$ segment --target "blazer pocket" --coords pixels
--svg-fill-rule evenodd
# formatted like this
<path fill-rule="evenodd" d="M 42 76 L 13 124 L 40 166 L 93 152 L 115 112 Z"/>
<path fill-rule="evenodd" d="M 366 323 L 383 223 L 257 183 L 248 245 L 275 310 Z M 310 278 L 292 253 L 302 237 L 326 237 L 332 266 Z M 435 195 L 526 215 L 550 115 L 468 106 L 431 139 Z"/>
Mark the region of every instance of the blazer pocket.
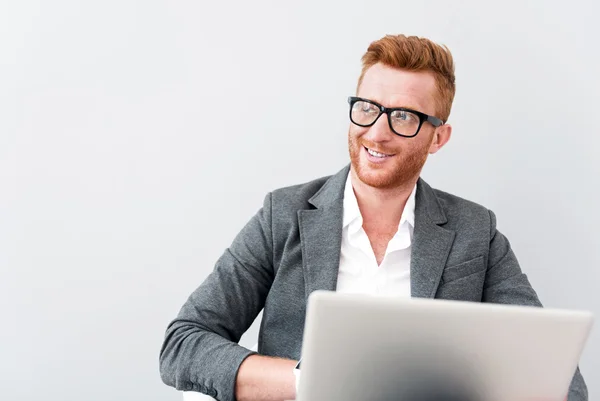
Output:
<path fill-rule="evenodd" d="M 460 264 L 445 268 L 442 275 L 442 283 L 447 283 L 458 279 L 463 278 L 482 271 L 485 270 L 484 260 L 483 256 L 480 256 L 465 262 L 460 263 Z"/>

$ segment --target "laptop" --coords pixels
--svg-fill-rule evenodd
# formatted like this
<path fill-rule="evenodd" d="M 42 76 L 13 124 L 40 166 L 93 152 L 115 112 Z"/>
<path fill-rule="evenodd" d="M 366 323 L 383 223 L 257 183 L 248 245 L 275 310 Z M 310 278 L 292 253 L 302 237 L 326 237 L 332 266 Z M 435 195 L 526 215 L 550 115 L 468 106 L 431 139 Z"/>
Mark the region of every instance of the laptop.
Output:
<path fill-rule="evenodd" d="M 592 312 L 470 302 L 412 298 L 388 298 L 317 291 L 309 296 L 303 342 L 300 377 L 297 401 L 483 401 L 564 400 L 593 324 Z"/>

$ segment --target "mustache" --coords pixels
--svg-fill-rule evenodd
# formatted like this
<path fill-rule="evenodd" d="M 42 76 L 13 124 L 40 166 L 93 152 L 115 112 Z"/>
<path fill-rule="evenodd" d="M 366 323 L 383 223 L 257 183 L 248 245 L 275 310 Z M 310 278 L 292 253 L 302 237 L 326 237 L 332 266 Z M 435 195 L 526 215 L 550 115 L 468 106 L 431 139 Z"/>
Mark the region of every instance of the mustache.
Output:
<path fill-rule="evenodd" d="M 399 153 L 399 149 L 394 149 L 383 147 L 375 143 L 371 142 L 367 140 L 363 140 L 358 143 L 358 145 L 363 146 L 376 152 L 386 154 L 395 154 Z"/>

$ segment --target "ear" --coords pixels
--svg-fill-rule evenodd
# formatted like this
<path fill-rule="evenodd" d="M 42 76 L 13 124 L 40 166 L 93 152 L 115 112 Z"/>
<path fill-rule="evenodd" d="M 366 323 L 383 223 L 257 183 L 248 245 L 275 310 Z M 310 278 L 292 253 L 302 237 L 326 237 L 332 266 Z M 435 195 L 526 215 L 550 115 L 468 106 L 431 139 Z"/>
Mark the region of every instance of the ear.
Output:
<path fill-rule="evenodd" d="M 448 124 L 445 124 L 441 126 L 436 128 L 433 135 L 432 142 L 429 148 L 429 153 L 434 154 L 440 150 L 450 139 L 452 131 L 452 127 Z"/>

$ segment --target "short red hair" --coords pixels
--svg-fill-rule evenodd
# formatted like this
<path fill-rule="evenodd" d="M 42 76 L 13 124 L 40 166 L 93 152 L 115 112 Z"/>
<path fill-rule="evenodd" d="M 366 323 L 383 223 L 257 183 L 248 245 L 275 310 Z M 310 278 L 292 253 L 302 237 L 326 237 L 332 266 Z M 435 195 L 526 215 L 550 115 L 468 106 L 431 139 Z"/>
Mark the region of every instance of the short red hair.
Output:
<path fill-rule="evenodd" d="M 454 61 L 451 53 L 446 46 L 439 45 L 428 39 L 415 36 L 395 35 L 387 35 L 384 37 L 371 43 L 362 58 L 362 71 L 358 81 L 358 88 L 362 82 L 365 72 L 373 65 L 380 63 L 390 67 L 412 71 L 428 71 L 433 73 L 439 93 L 436 103 L 436 116 L 446 122 L 449 117 L 455 93 Z"/>

